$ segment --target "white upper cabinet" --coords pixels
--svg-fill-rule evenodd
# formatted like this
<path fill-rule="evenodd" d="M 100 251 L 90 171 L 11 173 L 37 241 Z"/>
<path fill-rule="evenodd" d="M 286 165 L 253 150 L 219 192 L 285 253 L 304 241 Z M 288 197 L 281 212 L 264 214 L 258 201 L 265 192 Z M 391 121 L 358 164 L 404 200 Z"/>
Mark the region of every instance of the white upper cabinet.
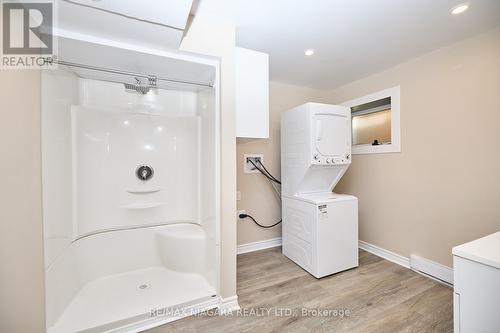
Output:
<path fill-rule="evenodd" d="M 58 23 L 57 28 L 62 30 L 89 35 L 120 42 L 132 43 L 149 47 L 160 48 L 176 48 L 180 45 L 191 9 L 193 0 L 150 0 L 146 1 L 126 0 L 103 0 L 99 1 L 89 0 L 65 0 L 58 2 Z"/>
<path fill-rule="evenodd" d="M 267 54 L 247 49 L 237 47 L 235 51 L 236 91 L 236 136 L 246 138 L 269 138 L 269 59 Z"/>
<path fill-rule="evenodd" d="M 98 1 L 92 0 L 69 0 L 73 3 L 88 6 L 94 8 L 103 10 L 137 19 L 181 29 L 183 30 L 186 25 L 187 19 L 192 5 L 192 1 L 184 0 L 150 0 L 146 1 L 126 0 L 102 0 Z"/>

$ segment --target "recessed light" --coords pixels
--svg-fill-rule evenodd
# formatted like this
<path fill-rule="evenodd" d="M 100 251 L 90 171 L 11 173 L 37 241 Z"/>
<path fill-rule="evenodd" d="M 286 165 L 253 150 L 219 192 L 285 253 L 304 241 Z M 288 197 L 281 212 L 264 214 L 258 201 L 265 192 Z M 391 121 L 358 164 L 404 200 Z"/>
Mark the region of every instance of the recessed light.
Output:
<path fill-rule="evenodd" d="M 304 53 L 306 56 L 310 56 L 314 55 L 315 52 L 314 49 L 306 49 L 304 52 Z"/>
<path fill-rule="evenodd" d="M 456 15 L 460 14 L 466 11 L 470 6 L 470 4 L 468 3 L 462 3 L 452 8 L 450 11 L 451 14 Z"/>

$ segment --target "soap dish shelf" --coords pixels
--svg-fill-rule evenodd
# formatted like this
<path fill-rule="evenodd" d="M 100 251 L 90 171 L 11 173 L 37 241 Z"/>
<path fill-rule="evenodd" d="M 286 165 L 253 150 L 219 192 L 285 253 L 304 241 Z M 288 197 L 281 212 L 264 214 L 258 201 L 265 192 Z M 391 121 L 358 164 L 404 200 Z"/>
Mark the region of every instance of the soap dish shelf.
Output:
<path fill-rule="evenodd" d="M 125 190 L 129 193 L 134 194 L 140 194 L 155 193 L 161 191 L 161 188 L 143 188 L 145 189 L 139 188 L 132 188 Z"/>
<path fill-rule="evenodd" d="M 135 204 L 125 205 L 121 207 L 123 208 L 133 210 L 138 210 L 145 209 L 156 208 L 164 206 L 168 203 L 164 202 L 152 202 L 150 203 L 145 203 Z"/>

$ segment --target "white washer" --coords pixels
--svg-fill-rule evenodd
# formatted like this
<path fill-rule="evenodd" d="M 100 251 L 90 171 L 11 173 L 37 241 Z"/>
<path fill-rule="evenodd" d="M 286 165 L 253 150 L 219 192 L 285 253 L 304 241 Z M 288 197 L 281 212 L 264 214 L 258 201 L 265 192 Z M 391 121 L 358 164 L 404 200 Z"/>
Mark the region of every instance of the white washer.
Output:
<path fill-rule="evenodd" d="M 353 222 L 357 221 L 358 198 L 348 195 L 341 195 L 328 192 L 292 198 L 283 198 L 283 205 L 284 209 L 283 220 L 287 222 L 283 223 L 283 253 L 289 258 L 317 278 L 325 276 L 358 266 L 358 224 Z"/>
<path fill-rule="evenodd" d="M 314 276 L 318 278 L 358 266 L 358 202 L 356 197 L 332 193 L 332 189 L 339 181 L 351 163 L 351 116 L 350 109 L 346 107 L 314 103 L 307 103 L 286 112 L 282 115 L 281 136 L 282 158 L 282 173 L 283 253 L 296 263 Z"/>

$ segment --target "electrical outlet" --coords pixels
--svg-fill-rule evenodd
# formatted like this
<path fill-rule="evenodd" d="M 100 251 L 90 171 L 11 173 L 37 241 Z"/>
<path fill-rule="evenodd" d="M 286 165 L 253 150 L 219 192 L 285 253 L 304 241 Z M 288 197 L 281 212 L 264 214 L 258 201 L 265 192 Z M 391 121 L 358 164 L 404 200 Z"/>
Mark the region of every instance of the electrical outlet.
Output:
<path fill-rule="evenodd" d="M 264 164 L 263 155 L 264 154 L 245 154 L 244 157 L 244 173 L 260 173 L 260 171 L 249 161 L 251 160 L 255 165 L 259 166 L 259 161 Z"/>
<path fill-rule="evenodd" d="M 239 221 L 243 221 L 245 219 L 240 219 L 239 216 L 241 214 L 246 214 L 246 211 L 244 210 L 238 210 L 237 213 L 237 218 Z"/>

